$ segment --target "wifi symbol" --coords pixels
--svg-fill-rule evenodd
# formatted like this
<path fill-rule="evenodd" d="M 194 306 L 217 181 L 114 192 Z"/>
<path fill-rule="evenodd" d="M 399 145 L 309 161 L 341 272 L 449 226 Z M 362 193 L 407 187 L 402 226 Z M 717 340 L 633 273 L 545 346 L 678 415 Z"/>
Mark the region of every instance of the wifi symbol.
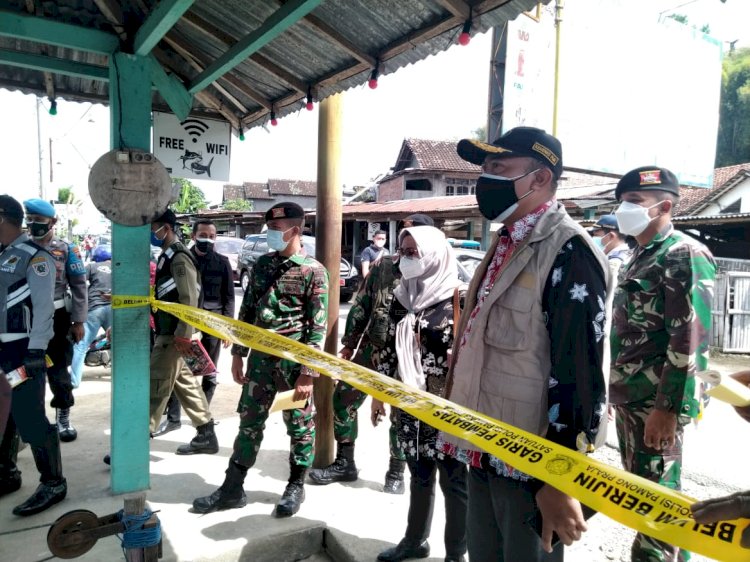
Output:
<path fill-rule="evenodd" d="M 206 123 L 196 119 L 187 119 L 183 121 L 182 120 L 181 125 L 185 131 L 189 134 L 195 144 L 200 137 L 209 127 Z"/>

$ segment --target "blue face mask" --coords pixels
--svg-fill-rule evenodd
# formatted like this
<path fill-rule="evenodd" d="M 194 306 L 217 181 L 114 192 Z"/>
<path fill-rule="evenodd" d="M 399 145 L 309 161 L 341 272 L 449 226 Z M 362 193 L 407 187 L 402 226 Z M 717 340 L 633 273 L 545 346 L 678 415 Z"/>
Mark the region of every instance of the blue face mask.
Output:
<path fill-rule="evenodd" d="M 284 231 L 273 229 L 267 229 L 267 239 L 268 247 L 276 251 L 284 251 L 288 245 L 290 241 L 284 241 L 283 236 L 284 238 L 285 233 L 295 227 L 293 227 Z"/>
<path fill-rule="evenodd" d="M 158 247 L 162 247 L 164 243 L 164 239 L 162 239 L 158 238 L 157 233 L 164 228 L 166 227 L 164 226 L 160 227 L 162 228 L 157 229 L 157 231 L 151 231 L 150 235 L 151 237 L 151 244 Z"/>

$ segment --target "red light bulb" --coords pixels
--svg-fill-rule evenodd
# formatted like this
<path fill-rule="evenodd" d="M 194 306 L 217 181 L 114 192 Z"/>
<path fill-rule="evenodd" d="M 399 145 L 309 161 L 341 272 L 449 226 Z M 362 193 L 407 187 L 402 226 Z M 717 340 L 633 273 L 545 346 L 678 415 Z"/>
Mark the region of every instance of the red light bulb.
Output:
<path fill-rule="evenodd" d="M 275 127 L 278 123 L 277 119 L 275 117 L 270 120 L 271 125 Z"/>
<path fill-rule="evenodd" d="M 463 32 L 459 35 L 458 42 L 460 45 L 465 46 L 469 44 L 471 39 L 471 35 L 467 32 Z"/>
<path fill-rule="evenodd" d="M 378 82 L 376 78 L 372 78 L 368 81 L 368 85 L 370 89 L 376 89 L 378 86 Z"/>
<path fill-rule="evenodd" d="M 314 105 L 312 101 L 308 101 L 306 104 L 306 109 L 309 111 L 313 111 L 314 107 Z"/>

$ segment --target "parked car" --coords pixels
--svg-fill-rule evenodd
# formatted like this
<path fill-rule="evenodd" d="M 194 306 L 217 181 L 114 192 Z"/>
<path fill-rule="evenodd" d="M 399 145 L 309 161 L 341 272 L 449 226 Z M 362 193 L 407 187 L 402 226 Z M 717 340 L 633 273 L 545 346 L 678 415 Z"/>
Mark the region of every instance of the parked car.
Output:
<path fill-rule="evenodd" d="M 215 243 L 214 250 L 228 258 L 233 272 L 233 279 L 236 284 L 240 281 L 239 260 L 239 255 L 245 242 L 243 239 L 229 236 L 217 236 Z"/>
<path fill-rule="evenodd" d="M 247 236 L 240 252 L 238 262 L 240 284 L 243 290 L 247 290 L 250 272 L 259 257 L 269 252 L 266 233 Z M 340 263 L 340 300 L 344 302 L 349 301 L 358 288 L 360 277 L 356 268 L 342 257 Z M 315 237 L 303 235 L 302 240 L 303 246 L 308 255 L 315 256 Z"/>

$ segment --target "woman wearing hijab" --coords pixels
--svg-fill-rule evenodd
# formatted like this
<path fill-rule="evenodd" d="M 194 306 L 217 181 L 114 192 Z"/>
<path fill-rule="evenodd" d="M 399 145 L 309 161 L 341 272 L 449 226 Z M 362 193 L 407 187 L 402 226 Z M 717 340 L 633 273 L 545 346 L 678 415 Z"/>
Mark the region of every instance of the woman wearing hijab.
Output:
<path fill-rule="evenodd" d="M 444 397 L 449 351 L 453 345 L 454 297 L 459 286 L 456 260 L 451 247 L 440 230 L 429 225 L 402 229 L 399 237 L 401 282 L 395 292 L 389 315 L 390 321 L 388 341 L 379 353 L 378 368 L 381 373 L 400 380 L 410 386 Z M 433 512 L 436 472 L 445 498 L 446 523 L 444 537 L 447 562 L 463 561 L 466 550 L 465 526 L 467 505 L 466 477 L 467 469 L 463 463 L 438 451 L 435 445 L 438 431 L 401 410 L 396 410 L 397 444 L 404 451 L 411 475 L 410 502 L 405 536 L 398 545 L 379 553 L 378 561 L 396 562 L 409 558 L 425 558 L 430 554 L 429 537 Z M 383 402 L 372 400 L 372 420 L 375 425 L 385 413 Z"/>

